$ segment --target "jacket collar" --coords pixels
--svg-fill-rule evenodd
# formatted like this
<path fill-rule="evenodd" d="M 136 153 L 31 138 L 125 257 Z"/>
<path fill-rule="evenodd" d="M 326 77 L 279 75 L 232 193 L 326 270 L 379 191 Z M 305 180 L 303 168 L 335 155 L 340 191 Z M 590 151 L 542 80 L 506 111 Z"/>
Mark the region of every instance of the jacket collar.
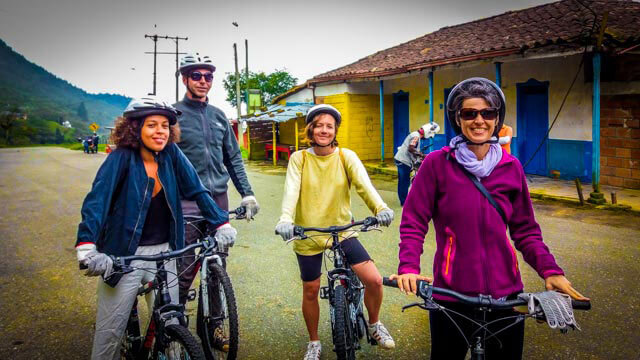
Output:
<path fill-rule="evenodd" d="M 505 164 L 510 163 L 516 161 L 516 159 L 514 156 L 507 153 L 506 150 L 502 149 L 502 157 L 498 164 L 497 163 L 496 167 Z M 441 148 L 442 151 L 448 154 L 453 158 L 455 158 L 455 152 L 452 152 L 450 147 L 449 146 L 445 146 Z"/>
<path fill-rule="evenodd" d="M 208 104 L 208 96 L 204 102 L 194 100 L 190 99 L 185 93 L 185 95 L 182 101 L 185 105 L 195 108 L 203 108 L 207 106 Z"/>

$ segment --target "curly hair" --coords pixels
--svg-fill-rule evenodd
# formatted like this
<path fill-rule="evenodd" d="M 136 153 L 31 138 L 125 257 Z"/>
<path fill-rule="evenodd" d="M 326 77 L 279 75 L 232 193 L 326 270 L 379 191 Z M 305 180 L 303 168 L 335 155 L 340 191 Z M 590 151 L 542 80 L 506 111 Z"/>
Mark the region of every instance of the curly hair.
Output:
<path fill-rule="evenodd" d="M 127 119 L 123 117 L 119 117 L 116 122 L 116 126 L 111 136 L 111 140 L 116 146 L 128 148 L 136 150 L 140 148 L 140 138 L 139 136 L 141 127 L 144 122 L 144 118 L 135 118 Z M 180 141 L 180 129 L 178 123 L 171 125 L 167 144 L 176 143 Z"/>
<path fill-rule="evenodd" d="M 311 146 L 315 146 L 317 145 L 313 140 L 313 131 L 315 127 L 315 126 L 319 120 L 319 117 L 323 115 L 327 115 L 324 113 L 320 113 L 314 117 L 312 121 L 307 124 L 305 128 L 306 139 L 308 144 Z M 335 126 L 335 137 L 332 142 L 330 146 L 337 147 L 338 145 L 337 136 L 338 134 L 339 126 Z"/>

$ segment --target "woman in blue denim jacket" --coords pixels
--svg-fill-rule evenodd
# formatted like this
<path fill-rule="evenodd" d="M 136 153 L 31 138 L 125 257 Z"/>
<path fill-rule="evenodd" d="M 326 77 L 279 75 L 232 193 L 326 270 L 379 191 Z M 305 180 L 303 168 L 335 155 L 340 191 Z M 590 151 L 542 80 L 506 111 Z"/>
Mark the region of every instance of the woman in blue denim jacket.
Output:
<path fill-rule="evenodd" d="M 204 217 L 217 229 L 216 237 L 227 246 L 232 246 L 237 232 L 228 222 L 228 213 L 217 206 L 199 179 L 194 168 L 175 143 L 179 140 L 179 128 L 176 122 L 179 111 L 168 104 L 151 98 L 133 99 L 117 123 L 113 136 L 117 149 L 108 156 L 98 171 L 91 190 L 86 197 L 81 210 L 82 221 L 79 225 L 76 246 L 78 261 L 88 268 L 86 275 L 107 278 L 111 275 L 112 259 L 108 256 L 151 255 L 170 250 L 176 250 L 184 247 L 184 232 L 180 198 L 196 201 Z M 124 332 L 128 316 L 136 297 L 138 286 L 152 280 L 155 274 L 144 270 L 136 270 L 107 285 L 101 280 L 98 284 L 98 307 L 92 359 L 111 359 L 119 353 L 120 339 Z M 168 282 L 177 282 L 175 261 L 169 261 L 164 265 L 168 272 Z M 133 261 L 131 266 L 135 268 L 155 268 L 155 262 Z M 169 288 L 172 302 L 178 303 L 178 287 L 174 286 Z M 147 299 L 147 305 L 151 310 L 153 303 L 152 292 Z"/>

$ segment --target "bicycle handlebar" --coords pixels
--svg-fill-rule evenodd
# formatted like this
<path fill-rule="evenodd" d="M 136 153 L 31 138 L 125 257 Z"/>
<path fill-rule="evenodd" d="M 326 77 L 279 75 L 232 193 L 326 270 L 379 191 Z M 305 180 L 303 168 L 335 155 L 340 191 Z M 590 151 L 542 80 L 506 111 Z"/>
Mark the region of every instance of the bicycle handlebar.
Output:
<path fill-rule="evenodd" d="M 425 280 L 417 280 L 417 295 L 423 299 L 427 299 L 431 298 L 431 294 L 435 294 L 447 296 L 454 298 L 462 303 L 476 307 L 487 307 L 493 309 L 508 309 L 517 306 L 527 305 L 528 301 L 527 299 L 520 298 L 512 300 L 501 300 L 493 299 L 490 295 L 468 296 L 449 289 L 435 287 Z M 572 308 L 579 310 L 591 310 L 591 305 L 589 301 L 572 300 Z M 397 280 L 391 280 L 387 277 L 383 277 L 383 285 L 391 287 L 398 287 Z"/>
<path fill-rule="evenodd" d="M 157 254 L 151 255 L 143 255 L 121 256 L 110 256 L 113 261 L 115 267 L 121 267 L 125 266 L 126 262 L 130 262 L 135 260 L 150 261 L 160 261 L 175 258 L 180 256 L 189 251 L 193 249 L 205 247 L 210 247 L 209 243 L 203 242 L 199 242 L 187 246 L 179 250 L 172 251 L 168 252 L 162 252 Z"/>
<path fill-rule="evenodd" d="M 363 229 L 360 231 L 366 231 L 366 228 L 379 224 L 377 218 L 371 216 L 364 219 L 364 220 L 353 222 L 349 224 L 340 226 L 331 226 L 326 228 L 308 227 L 294 226 L 294 236 L 304 237 L 306 231 L 313 231 L 323 233 L 335 233 L 344 231 L 349 229 L 353 227 L 363 225 Z M 277 231 L 275 235 L 278 235 Z"/>

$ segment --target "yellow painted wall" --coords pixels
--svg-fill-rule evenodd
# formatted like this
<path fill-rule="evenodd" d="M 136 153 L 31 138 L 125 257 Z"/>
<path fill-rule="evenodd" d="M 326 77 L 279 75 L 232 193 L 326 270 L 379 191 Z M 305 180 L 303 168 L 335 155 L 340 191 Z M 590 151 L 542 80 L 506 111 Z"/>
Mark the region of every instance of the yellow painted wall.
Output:
<path fill-rule="evenodd" d="M 361 160 L 373 160 L 380 159 L 380 126 L 379 99 L 378 95 L 358 94 L 354 94 L 344 93 L 325 97 L 325 103 L 333 105 L 341 112 L 343 119 L 337 138 L 341 146 L 348 148 L 356 152 Z M 393 158 L 393 124 L 392 120 L 393 112 L 393 101 L 391 96 L 385 96 L 384 102 L 385 112 L 385 142 L 385 158 Z"/>
<path fill-rule="evenodd" d="M 279 124 L 279 129 L 280 137 L 279 142 L 282 144 L 295 145 L 295 123 L 294 120 L 289 120 L 289 121 Z M 306 146 L 304 131 L 305 122 L 305 118 L 297 118 L 296 120 L 298 123 L 298 134 L 299 146 Z"/>

